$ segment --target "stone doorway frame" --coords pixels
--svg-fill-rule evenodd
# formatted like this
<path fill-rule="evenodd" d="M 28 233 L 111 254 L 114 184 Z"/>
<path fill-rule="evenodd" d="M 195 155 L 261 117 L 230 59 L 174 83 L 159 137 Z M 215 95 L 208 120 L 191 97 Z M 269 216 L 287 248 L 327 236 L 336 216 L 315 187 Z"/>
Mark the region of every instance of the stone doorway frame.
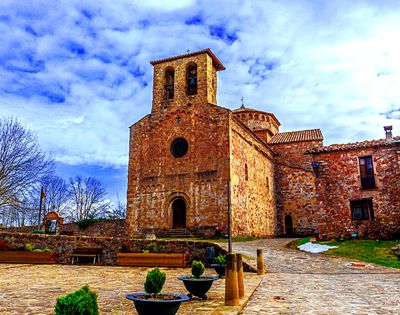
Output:
<path fill-rule="evenodd" d="M 177 199 L 181 199 L 185 202 L 186 206 L 186 221 L 185 228 L 188 228 L 190 220 L 189 219 L 189 215 L 191 212 L 191 205 L 189 197 L 186 193 L 178 191 L 172 193 L 166 198 L 165 207 L 168 219 L 168 225 L 169 229 L 173 229 L 173 206 L 172 208 L 173 202 Z"/>

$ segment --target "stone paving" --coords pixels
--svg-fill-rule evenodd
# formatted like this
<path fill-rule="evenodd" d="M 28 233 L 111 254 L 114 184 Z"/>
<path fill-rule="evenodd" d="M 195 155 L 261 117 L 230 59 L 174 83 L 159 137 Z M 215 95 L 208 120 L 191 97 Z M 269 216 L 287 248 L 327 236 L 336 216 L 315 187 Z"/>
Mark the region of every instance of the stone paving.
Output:
<path fill-rule="evenodd" d="M 252 273 L 245 273 L 246 296 L 240 303 L 248 303 L 243 307 L 224 307 L 224 280 L 215 281 L 209 293 L 207 302 L 196 299 L 182 304 L 177 314 L 198 315 L 228 315 L 240 313 L 244 315 L 271 314 L 400 314 L 400 270 L 369 264 L 364 268 L 350 266 L 351 259 L 302 252 L 285 248 L 290 239 L 272 239 L 232 244 L 234 251 L 242 253 L 249 258 L 250 263 L 255 264 L 256 248 L 263 248 L 267 273 L 263 278 Z M 136 314 L 132 303 L 124 298 L 126 294 L 143 290 L 144 279 L 148 268 L 57 265 L 36 265 L 0 264 L 0 314 L 52 314 L 57 297 L 67 294 L 87 284 L 98 293 L 98 301 L 101 314 Z M 180 275 L 190 273 L 190 269 L 162 269 L 167 272 L 167 279 L 163 292 L 186 293 L 183 283 L 176 278 Z M 209 268 L 206 274 L 214 274 Z"/>
<path fill-rule="evenodd" d="M 355 260 L 319 254 L 311 254 L 285 248 L 284 245 L 291 241 L 291 239 L 272 239 L 238 243 L 233 243 L 233 250 L 254 258 L 256 257 L 256 249 L 261 247 L 264 251 L 264 256 L 267 273 L 249 301 L 240 314 L 246 315 L 267 314 L 400 314 L 400 270 L 367 263 L 365 268 L 355 267 L 350 267 L 350 262 Z"/>
<path fill-rule="evenodd" d="M 18 315 L 23 314 L 54 314 L 54 305 L 57 298 L 76 290 L 87 284 L 98 294 L 99 309 L 101 314 L 137 314 L 134 308 L 133 303 L 125 298 L 126 294 L 143 291 L 143 286 L 147 271 L 152 268 L 142 268 L 82 265 L 46 265 L 0 264 L 0 314 Z M 188 302 L 182 303 L 177 314 L 198 315 L 212 314 L 217 315 L 226 315 L 237 314 L 242 307 L 224 307 L 224 301 L 225 283 L 223 278 L 214 282 L 208 294 L 208 299 L 205 301 L 195 298 Z M 178 276 L 191 274 L 189 268 L 182 269 L 160 268 L 167 273 L 167 279 L 162 292 L 188 294 L 181 280 L 177 280 Z M 244 304 L 263 278 L 253 273 L 245 273 L 246 297 L 240 302 Z M 206 269 L 206 274 L 215 275 L 212 269 Z"/>

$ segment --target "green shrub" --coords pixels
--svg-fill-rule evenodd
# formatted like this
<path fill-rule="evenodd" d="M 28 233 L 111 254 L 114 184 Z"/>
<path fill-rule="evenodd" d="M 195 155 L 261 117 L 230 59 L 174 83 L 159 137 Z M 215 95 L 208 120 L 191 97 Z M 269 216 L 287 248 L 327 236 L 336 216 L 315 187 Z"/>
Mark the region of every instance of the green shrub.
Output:
<path fill-rule="evenodd" d="M 87 285 L 78 290 L 63 297 L 58 298 L 55 307 L 55 315 L 98 315 L 97 294 L 89 289 Z"/>
<path fill-rule="evenodd" d="M 37 247 L 33 244 L 28 243 L 26 244 L 25 245 L 25 250 L 31 252 L 35 250 L 36 248 Z"/>
<path fill-rule="evenodd" d="M 166 276 L 165 272 L 161 272 L 158 268 L 154 268 L 154 269 L 148 272 L 147 275 L 144 285 L 145 292 L 149 294 L 155 295 L 161 292 L 163 286 L 166 280 Z"/>
<path fill-rule="evenodd" d="M 43 230 L 35 230 L 30 233 L 32 234 L 45 234 L 47 233 Z"/>
<path fill-rule="evenodd" d="M 224 255 L 219 255 L 221 256 L 217 256 L 215 259 L 215 263 L 219 265 L 225 266 L 226 264 L 226 256 Z"/>
<path fill-rule="evenodd" d="M 200 261 L 193 261 L 191 265 L 192 271 L 192 273 L 193 277 L 198 278 L 204 273 L 204 264 Z"/>
<path fill-rule="evenodd" d="M 148 249 L 150 253 L 162 253 L 164 251 L 164 247 L 161 245 L 156 244 L 158 243 L 153 242 L 149 244 Z"/>
<path fill-rule="evenodd" d="M 87 219 L 85 219 L 75 222 L 77 224 L 79 228 L 84 229 L 85 229 L 94 224 L 98 221 L 99 221 L 99 219 L 89 218 Z"/>

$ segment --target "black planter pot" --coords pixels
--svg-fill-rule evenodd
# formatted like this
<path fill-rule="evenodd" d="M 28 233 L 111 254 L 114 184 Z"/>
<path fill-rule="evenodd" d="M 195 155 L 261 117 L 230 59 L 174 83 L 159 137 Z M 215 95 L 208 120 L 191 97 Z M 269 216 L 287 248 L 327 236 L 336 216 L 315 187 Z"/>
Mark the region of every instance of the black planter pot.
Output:
<path fill-rule="evenodd" d="M 184 276 L 182 276 L 177 279 L 184 281 L 183 282 L 186 288 L 189 292 L 188 297 L 192 298 L 192 296 L 196 296 L 202 299 L 207 299 L 207 295 L 206 294 L 210 288 L 213 282 L 213 281 L 218 279 L 218 277 L 214 276 L 203 276 L 199 278 L 190 277 Z"/>
<path fill-rule="evenodd" d="M 225 277 L 226 267 L 225 265 L 213 264 L 212 264 L 209 266 L 213 267 L 218 274 L 220 278 Z"/>
<path fill-rule="evenodd" d="M 189 300 L 189 297 L 185 295 L 175 294 L 160 294 L 162 295 L 173 296 L 176 298 L 172 300 L 147 300 L 139 297 L 143 296 L 147 296 L 148 294 L 141 292 L 137 293 L 126 295 L 126 298 L 133 301 L 136 309 L 139 315 L 174 315 L 178 310 L 180 306 L 180 303 Z"/>

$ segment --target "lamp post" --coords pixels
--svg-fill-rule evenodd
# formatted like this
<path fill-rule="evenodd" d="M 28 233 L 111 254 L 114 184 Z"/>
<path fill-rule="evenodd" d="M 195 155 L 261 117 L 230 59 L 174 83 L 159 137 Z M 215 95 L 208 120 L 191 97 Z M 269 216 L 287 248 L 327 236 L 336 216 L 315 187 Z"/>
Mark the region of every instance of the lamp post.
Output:
<path fill-rule="evenodd" d="M 227 193 L 228 199 L 228 253 L 232 254 L 232 243 L 231 226 L 231 210 L 230 193 L 230 181 L 229 179 L 227 187 L 228 191 Z"/>

